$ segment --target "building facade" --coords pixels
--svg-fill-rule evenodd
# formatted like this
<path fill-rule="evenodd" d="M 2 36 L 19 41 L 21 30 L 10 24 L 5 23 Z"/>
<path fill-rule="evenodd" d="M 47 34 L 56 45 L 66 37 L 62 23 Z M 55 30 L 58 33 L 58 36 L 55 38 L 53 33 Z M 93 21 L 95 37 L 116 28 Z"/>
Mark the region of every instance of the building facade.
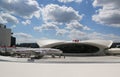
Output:
<path fill-rule="evenodd" d="M 93 40 L 79 41 L 81 42 L 77 41 L 78 42 L 74 41 L 73 42 L 67 41 L 58 41 L 54 40 L 56 41 L 52 40 L 41 40 L 37 42 L 40 47 L 43 48 L 50 48 L 59 49 L 64 52 L 62 53 L 65 55 L 73 56 L 86 55 L 84 56 L 89 55 L 106 55 L 106 52 L 109 52 L 105 50 L 108 50 L 110 48 L 113 43 L 113 41 L 109 40 Z"/>
<path fill-rule="evenodd" d="M 11 44 L 11 29 L 6 28 L 6 26 L 2 24 L 0 24 L 0 46 L 10 46 Z"/>

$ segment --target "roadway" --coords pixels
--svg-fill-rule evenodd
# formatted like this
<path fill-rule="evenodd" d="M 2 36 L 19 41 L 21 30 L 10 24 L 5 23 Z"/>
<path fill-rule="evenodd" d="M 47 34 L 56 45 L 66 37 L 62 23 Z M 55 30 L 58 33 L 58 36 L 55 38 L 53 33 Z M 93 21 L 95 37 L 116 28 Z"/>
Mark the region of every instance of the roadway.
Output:
<path fill-rule="evenodd" d="M 41 59 L 37 60 L 34 60 L 34 63 L 120 63 L 120 56 L 88 56 L 74 57 L 67 56 L 64 58 L 65 57 L 58 58 L 60 57 L 53 58 L 49 57 L 45 57 Z"/>

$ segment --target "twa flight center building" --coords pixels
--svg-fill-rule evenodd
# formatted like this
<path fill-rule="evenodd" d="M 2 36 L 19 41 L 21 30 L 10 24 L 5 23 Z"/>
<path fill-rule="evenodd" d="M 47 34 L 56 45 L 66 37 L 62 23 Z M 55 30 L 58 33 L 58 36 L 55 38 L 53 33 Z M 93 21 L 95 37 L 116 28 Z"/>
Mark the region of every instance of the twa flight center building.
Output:
<path fill-rule="evenodd" d="M 71 41 L 67 41 L 53 40 L 41 40 L 36 43 L 42 48 L 50 48 L 61 49 L 59 50 L 63 51 L 63 55 L 77 56 L 81 55 L 85 56 L 92 55 L 109 55 L 107 54 L 111 55 L 111 54 L 113 55 L 120 54 L 120 48 L 111 48 L 113 44 L 113 41 L 109 40 L 92 40 L 82 41 L 76 40 L 69 42 Z"/>

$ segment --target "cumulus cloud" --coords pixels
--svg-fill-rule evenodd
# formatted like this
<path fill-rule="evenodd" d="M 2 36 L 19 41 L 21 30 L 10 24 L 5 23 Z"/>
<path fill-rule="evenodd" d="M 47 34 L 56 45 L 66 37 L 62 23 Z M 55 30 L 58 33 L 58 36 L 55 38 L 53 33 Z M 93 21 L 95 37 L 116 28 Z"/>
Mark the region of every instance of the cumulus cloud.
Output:
<path fill-rule="evenodd" d="M 84 26 L 83 29 L 86 30 L 90 30 L 92 29 L 87 26 Z"/>
<path fill-rule="evenodd" d="M 27 21 L 22 21 L 22 24 L 27 25 L 31 24 L 31 21 L 29 20 L 25 20 Z"/>
<path fill-rule="evenodd" d="M 67 24 L 66 23 L 67 29 L 83 29 L 84 26 L 77 21 L 73 21 L 75 22 L 71 22 Z"/>
<path fill-rule="evenodd" d="M 12 25 L 11 28 L 12 29 L 16 28 L 16 25 Z"/>
<path fill-rule="evenodd" d="M 33 16 L 37 17 L 40 16 L 38 12 L 39 12 L 40 8 L 38 2 L 35 0 L 0 0 L 0 8 L 4 11 L 14 14 L 18 15 L 25 18 L 32 18 Z"/>
<path fill-rule="evenodd" d="M 102 8 L 98 10 L 98 12 L 94 15 L 92 17 L 93 20 L 97 22 L 102 24 L 106 24 L 110 26 L 116 27 L 120 27 L 120 21 L 119 23 L 120 17 L 120 0 L 94 0 L 93 5 L 94 7 L 101 6 Z"/>
<path fill-rule="evenodd" d="M 27 39 L 23 38 L 19 38 L 15 37 L 17 38 L 16 41 L 18 43 L 35 43 L 40 39 L 32 38 Z"/>
<path fill-rule="evenodd" d="M 69 32 L 68 30 L 64 29 L 57 29 L 56 32 L 57 30 L 56 35 L 63 35 Z"/>
<path fill-rule="evenodd" d="M 14 24 L 20 23 L 19 22 L 19 20 L 14 16 L 8 13 L 0 13 L 0 23 L 9 23 L 7 22 Z"/>
<path fill-rule="evenodd" d="M 55 30 L 59 28 L 55 25 L 58 23 L 52 22 L 47 22 L 45 23 L 40 26 L 36 26 L 35 25 L 34 30 L 41 32 L 43 30 Z"/>
<path fill-rule="evenodd" d="M 50 4 L 46 5 L 46 6 L 42 8 L 42 12 L 44 23 L 40 26 L 35 26 L 34 29 L 35 30 L 40 32 L 44 30 L 52 30 L 56 31 L 56 35 L 61 35 L 70 34 L 70 36 L 68 37 L 73 38 L 71 37 L 77 38 L 81 35 L 84 35 L 84 31 L 83 33 L 82 30 L 90 30 L 90 28 L 81 24 L 80 25 L 80 20 L 81 20 L 83 16 L 81 13 L 81 16 L 78 12 L 78 11 L 75 10 L 71 7 L 64 6 L 60 6 L 56 4 Z M 61 26 L 62 24 L 62 28 Z"/>
<path fill-rule="evenodd" d="M 1 15 L 0 16 L 0 23 L 7 23 L 7 21 L 3 19 Z"/>
<path fill-rule="evenodd" d="M 19 33 L 15 33 L 14 36 L 20 37 L 28 39 L 28 38 L 32 38 L 32 35 L 25 33 L 21 32 Z"/>
<path fill-rule="evenodd" d="M 36 42 L 40 39 L 35 38 L 30 34 L 25 33 L 21 32 L 19 33 L 14 33 L 13 36 L 14 36 L 18 39 L 16 39 L 17 43 L 25 43 Z"/>
<path fill-rule="evenodd" d="M 65 28 L 69 29 L 73 29 L 84 30 L 89 30 L 91 29 L 86 26 L 84 26 L 77 21 L 74 21 L 66 24 L 67 27 Z"/>
<path fill-rule="evenodd" d="M 94 0 L 93 4 L 94 6 L 105 6 L 105 4 L 108 4 L 106 6 L 108 6 L 108 5 L 115 5 L 113 7 L 117 7 L 120 6 L 119 3 L 120 3 L 120 0 Z M 111 7 L 112 7 L 112 6 Z"/>
<path fill-rule="evenodd" d="M 56 31 L 56 35 L 62 35 L 68 32 L 69 32 L 69 30 L 74 28 L 75 29 L 79 29 L 77 28 L 86 30 L 90 29 L 86 26 L 83 26 L 82 23 L 81 25 L 79 21 L 82 19 L 83 15 L 81 15 L 78 13 L 79 12 L 75 10 L 71 7 L 64 6 L 60 6 L 56 4 L 50 4 L 46 5 L 46 6 L 42 8 L 42 13 L 44 22 L 45 23 L 40 26 L 33 27 L 35 28 L 33 29 L 41 32 L 43 30 L 54 30 Z M 61 24 L 62 26 L 63 24 L 65 29 L 60 29 Z"/>
<path fill-rule="evenodd" d="M 69 37 L 72 41 L 73 39 L 76 40 L 74 39 L 83 40 L 97 40 L 95 39 L 102 40 L 110 40 L 114 41 L 119 42 L 120 36 L 113 34 L 104 34 L 96 32 L 89 33 L 78 31 L 72 30 L 74 31 L 69 32 L 68 38 Z"/>
<path fill-rule="evenodd" d="M 84 35 L 85 37 L 86 33 L 79 30 L 74 29 L 70 31 L 68 37 L 72 40 L 79 39 L 83 38 Z"/>
<path fill-rule="evenodd" d="M 109 39 L 115 41 L 120 42 L 120 36 L 113 34 L 108 34 L 110 35 L 106 36 L 108 40 Z"/>
<path fill-rule="evenodd" d="M 65 23 L 70 22 L 74 20 L 78 20 L 78 21 L 82 19 L 82 15 L 79 15 L 78 11 L 75 11 L 72 7 L 60 6 L 56 4 L 50 4 L 46 6 L 45 6 L 42 10 L 43 17 L 45 21 L 51 21 L 61 23 Z"/>
<path fill-rule="evenodd" d="M 117 41 L 118 42 L 120 38 L 120 36 L 113 34 L 104 34 L 96 32 L 91 33 L 87 34 L 87 37 L 90 39 L 97 39 L 110 40 Z"/>
<path fill-rule="evenodd" d="M 74 2 L 79 3 L 83 1 L 81 0 L 57 0 L 60 2 L 65 3 Z"/>

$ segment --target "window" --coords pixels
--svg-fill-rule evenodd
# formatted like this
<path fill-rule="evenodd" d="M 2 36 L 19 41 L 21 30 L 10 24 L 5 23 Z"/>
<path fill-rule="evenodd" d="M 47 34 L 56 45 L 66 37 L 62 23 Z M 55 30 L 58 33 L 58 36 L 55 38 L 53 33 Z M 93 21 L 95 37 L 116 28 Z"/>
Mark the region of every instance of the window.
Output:
<path fill-rule="evenodd" d="M 59 49 L 63 51 L 63 53 L 95 53 L 99 51 L 99 48 L 98 48 L 94 46 L 84 44 L 72 43 L 70 44 L 66 44 L 58 45 L 51 48 L 54 48 Z"/>
<path fill-rule="evenodd" d="M 120 43 L 119 42 L 117 43 L 113 43 L 110 48 L 120 48 Z"/>

